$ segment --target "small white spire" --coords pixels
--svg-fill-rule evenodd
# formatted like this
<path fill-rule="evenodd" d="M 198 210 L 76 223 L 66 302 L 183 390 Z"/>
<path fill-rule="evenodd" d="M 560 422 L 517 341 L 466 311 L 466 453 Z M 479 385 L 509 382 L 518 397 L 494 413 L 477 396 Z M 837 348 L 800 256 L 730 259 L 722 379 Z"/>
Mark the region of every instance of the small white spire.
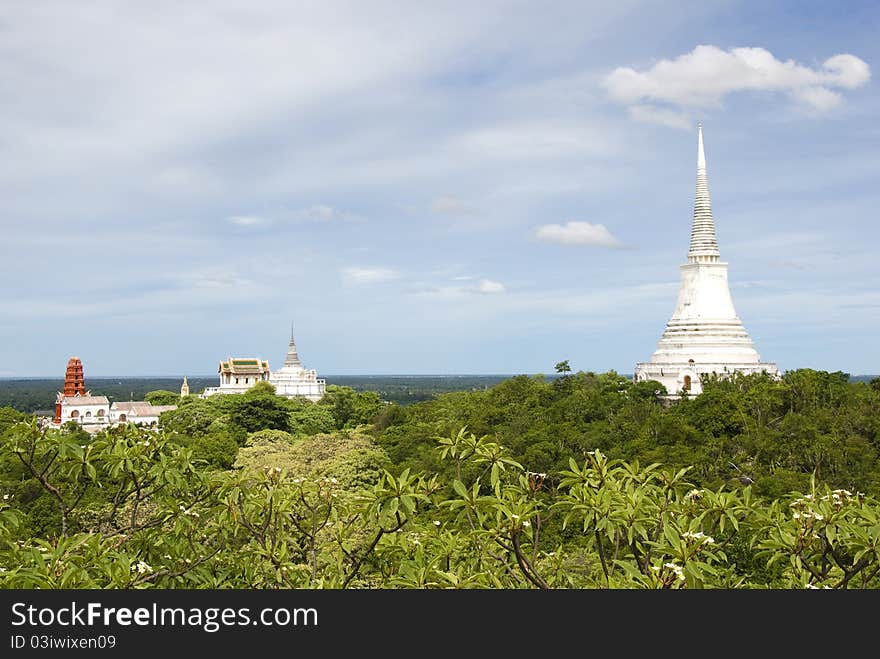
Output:
<path fill-rule="evenodd" d="M 704 150 L 702 128 L 702 123 L 698 123 L 698 147 L 697 166 L 698 170 L 703 169 L 701 170 L 706 170 L 706 162 Z"/>

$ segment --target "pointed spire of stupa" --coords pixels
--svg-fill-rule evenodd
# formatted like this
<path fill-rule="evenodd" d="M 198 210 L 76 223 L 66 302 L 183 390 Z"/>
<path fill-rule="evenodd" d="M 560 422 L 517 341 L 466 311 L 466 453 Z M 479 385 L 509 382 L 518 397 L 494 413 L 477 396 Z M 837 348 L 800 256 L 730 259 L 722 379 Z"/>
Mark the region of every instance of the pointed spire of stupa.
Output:
<path fill-rule="evenodd" d="M 284 364 L 285 367 L 289 366 L 296 367 L 302 367 L 297 351 L 294 338 L 293 328 L 293 324 L 291 321 L 291 332 L 289 346 L 286 358 Z"/>
<path fill-rule="evenodd" d="M 715 262 L 719 260 L 720 256 L 717 243 L 707 178 L 705 153 L 703 143 L 702 124 L 698 124 L 697 178 L 693 220 L 688 258 L 689 262 Z"/>

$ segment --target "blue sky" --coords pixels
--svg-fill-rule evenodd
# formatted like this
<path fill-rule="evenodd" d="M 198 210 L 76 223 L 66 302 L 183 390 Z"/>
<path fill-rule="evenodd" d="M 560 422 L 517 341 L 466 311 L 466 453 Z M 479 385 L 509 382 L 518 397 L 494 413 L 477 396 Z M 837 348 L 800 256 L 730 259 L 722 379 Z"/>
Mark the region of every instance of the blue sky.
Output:
<path fill-rule="evenodd" d="M 762 357 L 786 370 L 805 367 L 861 373 L 880 373 L 880 267 L 877 255 L 880 197 L 880 97 L 875 79 L 880 15 L 878 3 L 778 2 L 323 2 L 4 2 L 0 8 L 0 216 L 3 249 L 0 261 L 0 376 L 62 376 L 68 357 L 79 355 L 88 375 L 208 375 L 228 356 L 259 356 L 280 367 L 293 320 L 302 362 L 322 374 L 552 372 L 554 363 L 567 358 L 575 370 L 631 372 L 635 363 L 649 358 L 676 302 L 679 265 L 686 260 L 695 181 L 696 122 L 703 121 L 711 195 L 722 259 L 729 262 L 733 300 Z"/>

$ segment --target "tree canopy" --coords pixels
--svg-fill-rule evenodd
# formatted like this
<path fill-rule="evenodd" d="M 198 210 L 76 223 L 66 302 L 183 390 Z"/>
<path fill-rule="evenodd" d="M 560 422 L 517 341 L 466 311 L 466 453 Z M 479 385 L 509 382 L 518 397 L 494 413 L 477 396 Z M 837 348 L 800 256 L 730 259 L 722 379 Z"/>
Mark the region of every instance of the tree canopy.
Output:
<path fill-rule="evenodd" d="M 74 425 L 51 429 L 11 410 L 0 411 L 0 588 L 880 588 L 880 510 L 877 455 L 880 430 L 880 391 L 871 383 L 853 383 L 843 374 L 801 369 L 776 380 L 758 375 L 706 382 L 702 395 L 672 403 L 654 394 L 651 383 L 635 384 L 615 373 L 573 373 L 557 379 L 517 376 L 485 391 L 448 393 L 404 408 L 344 390 L 331 391 L 321 404 L 286 399 L 263 387 L 245 395 L 182 399 L 179 408 L 161 415 L 159 431 L 123 425 L 90 435 Z"/>

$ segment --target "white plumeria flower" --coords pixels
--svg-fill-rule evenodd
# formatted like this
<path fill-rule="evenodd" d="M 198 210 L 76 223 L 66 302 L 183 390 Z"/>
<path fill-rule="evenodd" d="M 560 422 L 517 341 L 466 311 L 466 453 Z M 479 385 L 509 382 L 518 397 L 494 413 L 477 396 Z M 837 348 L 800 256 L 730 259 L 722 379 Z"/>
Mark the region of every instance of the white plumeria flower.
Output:
<path fill-rule="evenodd" d="M 140 561 L 132 566 L 132 571 L 136 571 L 140 574 L 148 573 L 152 573 L 153 571 L 152 567 L 147 564 L 145 561 Z"/>
<path fill-rule="evenodd" d="M 664 564 L 664 566 L 672 571 L 676 575 L 679 580 L 685 580 L 684 572 L 682 567 L 674 563 L 669 562 Z"/>

